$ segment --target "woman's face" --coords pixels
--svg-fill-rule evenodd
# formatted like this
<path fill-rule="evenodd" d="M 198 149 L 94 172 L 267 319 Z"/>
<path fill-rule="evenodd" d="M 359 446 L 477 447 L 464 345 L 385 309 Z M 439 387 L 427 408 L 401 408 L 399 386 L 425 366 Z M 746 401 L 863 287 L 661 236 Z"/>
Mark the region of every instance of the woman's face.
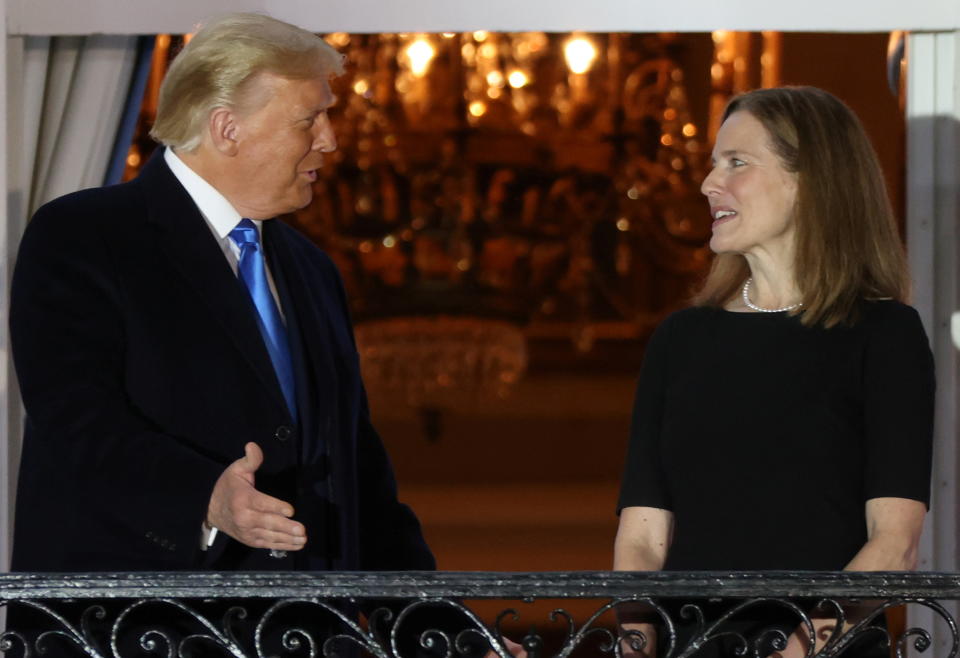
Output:
<path fill-rule="evenodd" d="M 737 111 L 728 117 L 718 132 L 712 158 L 714 167 L 702 184 L 701 191 L 708 199 L 713 220 L 710 247 L 716 253 L 757 254 L 765 251 L 770 255 L 792 259 L 795 228 L 793 219 L 797 190 L 797 176 L 784 168 L 779 158 L 771 149 L 767 131 L 755 117 L 746 111 Z"/>

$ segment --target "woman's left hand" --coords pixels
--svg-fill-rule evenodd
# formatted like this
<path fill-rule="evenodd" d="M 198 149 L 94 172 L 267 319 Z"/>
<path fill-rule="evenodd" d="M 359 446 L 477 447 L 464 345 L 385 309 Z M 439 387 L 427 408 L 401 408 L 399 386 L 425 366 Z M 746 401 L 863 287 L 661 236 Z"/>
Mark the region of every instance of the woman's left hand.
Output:
<path fill-rule="evenodd" d="M 800 625 L 788 638 L 787 645 L 783 651 L 771 653 L 769 658 L 805 658 L 809 656 L 815 656 L 817 652 L 821 650 L 830 638 L 836 625 L 836 619 L 811 618 L 814 628 L 816 640 L 814 650 L 810 652 L 810 639 L 807 625 Z M 852 623 L 848 622 L 844 624 L 844 633 L 852 627 Z"/>

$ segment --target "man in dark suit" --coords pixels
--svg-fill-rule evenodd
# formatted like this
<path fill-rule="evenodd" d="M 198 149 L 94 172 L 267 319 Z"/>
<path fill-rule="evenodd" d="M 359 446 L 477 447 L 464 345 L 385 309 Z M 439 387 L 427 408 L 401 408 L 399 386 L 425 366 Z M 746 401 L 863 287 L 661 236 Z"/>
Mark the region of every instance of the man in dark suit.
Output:
<path fill-rule="evenodd" d="M 341 57 L 316 35 L 264 16 L 235 14 L 203 26 L 175 60 L 165 80 L 153 135 L 166 146 L 131 183 L 70 194 L 40 208 L 22 240 L 14 277 L 10 317 L 13 354 L 27 415 L 17 501 L 13 569 L 23 571 L 254 569 L 358 570 L 433 569 L 435 564 L 413 513 L 398 501 L 391 465 L 370 421 L 342 284 L 329 257 L 275 217 L 309 204 L 318 167 L 337 145 L 326 112 L 335 100 L 327 81 L 341 71 Z"/>

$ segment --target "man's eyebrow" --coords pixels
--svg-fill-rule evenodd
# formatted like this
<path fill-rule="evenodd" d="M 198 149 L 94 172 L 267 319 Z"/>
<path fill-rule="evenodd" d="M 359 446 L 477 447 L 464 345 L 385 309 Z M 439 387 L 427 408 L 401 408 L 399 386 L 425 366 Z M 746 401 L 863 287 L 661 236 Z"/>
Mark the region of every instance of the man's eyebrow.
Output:
<path fill-rule="evenodd" d="M 315 119 L 319 115 L 330 109 L 335 103 L 337 99 L 335 96 L 332 101 L 328 104 L 316 107 L 316 108 L 304 113 L 297 121 L 311 120 Z"/>
<path fill-rule="evenodd" d="M 339 99 L 334 94 L 329 102 L 321 105 L 317 106 L 308 113 L 303 119 L 311 119 L 327 111 L 336 104 Z"/>

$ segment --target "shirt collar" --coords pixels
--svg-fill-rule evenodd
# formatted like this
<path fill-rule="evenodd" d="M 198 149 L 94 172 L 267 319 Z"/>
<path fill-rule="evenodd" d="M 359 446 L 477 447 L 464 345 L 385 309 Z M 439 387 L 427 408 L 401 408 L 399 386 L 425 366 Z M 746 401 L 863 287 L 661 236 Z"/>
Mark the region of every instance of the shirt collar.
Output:
<path fill-rule="evenodd" d="M 240 221 L 242 217 L 226 198 L 203 178 L 195 172 L 175 154 L 172 148 L 164 148 L 164 158 L 172 173 L 183 186 L 198 208 L 212 229 L 221 239 L 225 239 Z M 253 220 L 259 232 L 261 220 Z"/>

